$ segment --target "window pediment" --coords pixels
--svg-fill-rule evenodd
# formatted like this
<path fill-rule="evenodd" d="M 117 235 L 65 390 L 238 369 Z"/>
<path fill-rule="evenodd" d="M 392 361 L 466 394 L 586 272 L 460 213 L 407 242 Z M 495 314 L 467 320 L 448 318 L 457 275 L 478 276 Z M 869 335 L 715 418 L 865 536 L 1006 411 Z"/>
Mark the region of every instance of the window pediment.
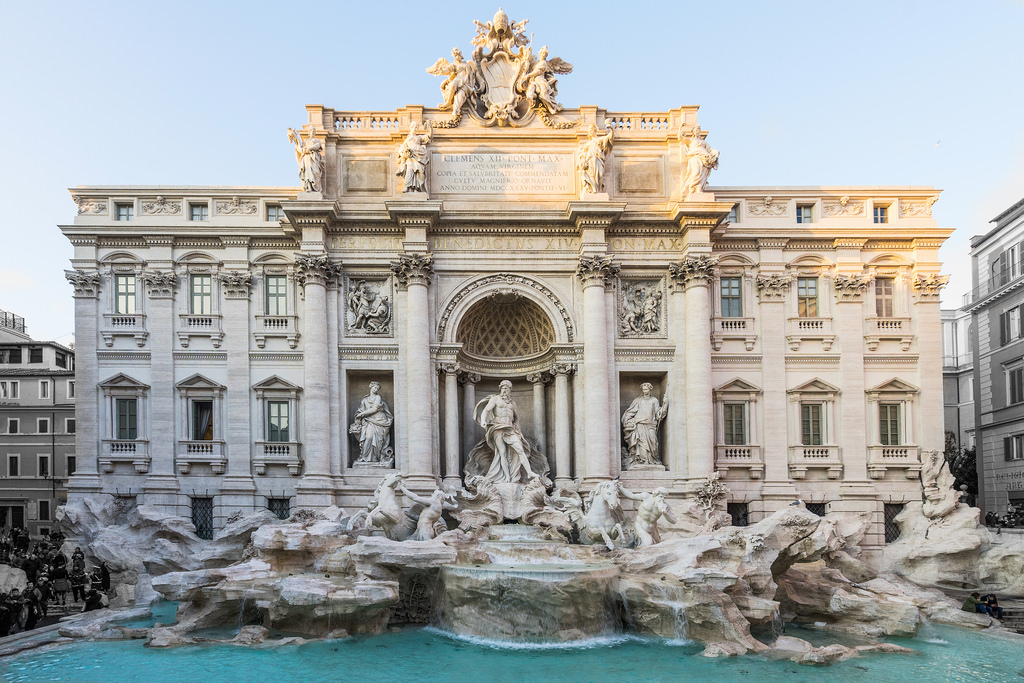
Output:
<path fill-rule="evenodd" d="M 179 382 L 175 385 L 179 390 L 183 389 L 190 390 L 207 391 L 213 393 L 220 393 L 224 391 L 226 387 L 197 373 Z"/>
<path fill-rule="evenodd" d="M 904 394 L 913 393 L 915 394 L 919 392 L 918 388 L 904 381 L 897 378 L 893 378 L 885 382 L 867 390 L 867 393 L 897 393 Z"/>
<path fill-rule="evenodd" d="M 840 394 L 840 389 L 818 378 L 815 378 L 786 392 L 791 395 L 815 393 L 822 394 Z"/>
<path fill-rule="evenodd" d="M 734 378 L 734 379 L 714 389 L 715 393 L 761 393 L 762 389 L 740 378 Z"/>
<path fill-rule="evenodd" d="M 103 389 L 134 389 L 147 390 L 151 387 L 123 373 L 119 373 L 98 384 Z"/>
<path fill-rule="evenodd" d="M 302 388 L 276 375 L 274 375 L 258 383 L 253 385 L 253 389 L 259 394 L 296 395 L 303 390 Z"/>

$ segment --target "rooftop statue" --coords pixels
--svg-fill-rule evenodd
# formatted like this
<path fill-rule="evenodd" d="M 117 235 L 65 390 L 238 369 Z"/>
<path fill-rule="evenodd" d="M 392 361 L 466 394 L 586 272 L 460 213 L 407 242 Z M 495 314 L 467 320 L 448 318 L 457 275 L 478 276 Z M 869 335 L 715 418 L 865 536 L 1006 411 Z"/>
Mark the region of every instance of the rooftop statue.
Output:
<path fill-rule="evenodd" d="M 398 152 L 398 170 L 395 175 L 404 177 L 403 193 L 416 192 L 427 193 L 426 182 L 426 167 L 429 163 L 429 154 L 427 147 L 431 140 L 432 133 L 431 128 L 415 121 L 411 126 L 409 133 L 400 146 Z"/>
<path fill-rule="evenodd" d="M 598 132 L 596 126 L 590 125 L 588 132 L 589 138 L 580 144 L 577 166 L 580 173 L 583 194 L 598 194 L 604 192 L 604 173 L 606 161 L 611 150 L 614 134 L 611 128 L 602 133 Z"/>
<path fill-rule="evenodd" d="M 718 168 L 719 152 L 711 148 L 706 141 L 706 132 L 701 131 L 699 125 L 689 129 L 681 129 L 680 134 L 680 139 L 685 145 L 684 151 L 686 158 L 686 172 L 683 182 L 683 195 L 705 192 L 711 170 Z"/>
<path fill-rule="evenodd" d="M 314 136 L 314 130 L 310 129 L 306 140 L 302 139 L 300 133 L 288 127 L 288 139 L 294 143 L 296 158 L 299 168 L 299 175 L 303 192 L 322 192 L 322 178 L 324 170 L 324 160 L 323 143 Z"/>

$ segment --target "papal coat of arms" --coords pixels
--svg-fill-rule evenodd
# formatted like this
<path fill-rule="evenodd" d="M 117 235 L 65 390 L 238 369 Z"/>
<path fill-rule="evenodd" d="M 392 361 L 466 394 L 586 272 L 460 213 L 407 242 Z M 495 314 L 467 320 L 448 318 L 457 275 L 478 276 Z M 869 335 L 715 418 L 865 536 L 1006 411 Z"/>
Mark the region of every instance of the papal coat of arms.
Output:
<path fill-rule="evenodd" d="M 558 121 L 553 117 L 563 108 L 557 101 L 557 74 L 571 74 L 572 65 L 557 57 L 551 58 L 545 45 L 534 55 L 530 46 L 531 40 L 523 31 L 528 20 L 513 22 L 500 8 L 491 22 L 475 22 L 479 30 L 471 43 L 475 46 L 471 59 L 466 61 L 458 48 L 452 49 L 452 62 L 443 57 L 426 70 L 431 74 L 447 76 L 441 87 L 444 100 L 438 108 L 453 111 L 452 119 L 433 123 L 439 127 L 456 127 L 465 110 L 485 125 L 516 126 L 527 125 L 537 113 L 546 125 L 553 128 L 573 127 L 577 122 Z"/>

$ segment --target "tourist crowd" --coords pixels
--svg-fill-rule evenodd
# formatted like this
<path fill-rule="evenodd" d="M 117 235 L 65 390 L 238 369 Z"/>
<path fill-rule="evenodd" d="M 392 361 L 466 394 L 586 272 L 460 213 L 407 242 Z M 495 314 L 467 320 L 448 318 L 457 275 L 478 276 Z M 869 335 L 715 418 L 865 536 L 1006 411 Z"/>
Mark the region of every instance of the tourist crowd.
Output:
<path fill-rule="evenodd" d="M 1020 528 L 1024 527 L 1024 505 L 1015 505 L 1011 503 L 1008 507 L 1006 515 L 1000 516 L 992 511 L 988 511 L 985 516 L 985 525 L 989 527 L 994 527 L 1000 530 L 1003 528 Z"/>
<path fill-rule="evenodd" d="M 16 527 L 9 530 L 0 531 L 0 562 L 25 571 L 27 583 L 23 591 L 16 588 L 7 593 L 0 591 L 0 638 L 21 630 L 26 631 L 35 628 L 41 619 L 48 617 L 51 607 L 66 613 L 72 610 L 88 611 L 107 606 L 111 592 L 110 572 L 104 561 L 89 571 L 82 548 L 76 547 L 69 558 L 62 550 L 64 536 L 59 532 L 52 533 L 47 539 L 32 543 L 26 529 Z"/>

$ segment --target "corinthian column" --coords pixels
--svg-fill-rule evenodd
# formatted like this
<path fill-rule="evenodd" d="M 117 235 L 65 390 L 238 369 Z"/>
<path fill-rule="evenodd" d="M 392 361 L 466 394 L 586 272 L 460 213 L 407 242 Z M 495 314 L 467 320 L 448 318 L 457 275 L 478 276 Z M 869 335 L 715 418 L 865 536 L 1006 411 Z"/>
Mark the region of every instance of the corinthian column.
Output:
<path fill-rule="evenodd" d="M 461 486 L 460 465 L 460 440 L 459 436 L 460 424 L 458 408 L 458 374 L 461 368 L 457 362 L 445 362 L 439 364 L 438 370 L 443 373 L 445 378 L 445 475 L 443 481 L 446 489 L 453 490 L 457 489 Z"/>
<path fill-rule="evenodd" d="M 557 363 L 552 366 L 551 372 L 554 377 L 555 397 L 555 485 L 568 488 L 573 482 L 571 474 L 571 461 L 570 446 L 571 442 L 568 382 L 569 375 L 575 370 L 573 364 L 567 363 Z"/>
<path fill-rule="evenodd" d="M 527 381 L 531 382 L 533 386 L 533 415 L 534 419 L 533 436 L 538 443 L 540 451 L 548 457 L 546 442 L 545 386 L 550 380 L 550 376 L 545 373 L 534 373 L 527 376 Z"/>
<path fill-rule="evenodd" d="M 99 492 L 101 487 L 98 471 L 98 452 L 100 441 L 98 417 L 100 413 L 98 394 L 97 339 L 98 300 L 100 287 L 100 273 L 77 270 L 65 271 L 65 276 L 74 288 L 75 308 L 75 323 L 76 385 L 78 389 L 76 397 L 76 409 L 82 416 L 92 416 L 92 419 L 78 419 L 75 439 L 75 451 L 77 455 L 77 469 L 69 479 L 66 486 L 70 496 Z"/>
<path fill-rule="evenodd" d="M 584 476 L 590 484 L 610 479 L 612 457 L 608 423 L 609 377 L 608 356 L 608 330 L 605 303 L 606 286 L 619 270 L 610 257 L 598 256 L 582 256 L 576 271 L 583 289 L 583 329 L 584 440 L 586 456 L 584 463 Z"/>
<path fill-rule="evenodd" d="M 296 490 L 298 507 L 323 508 L 333 504 L 333 486 L 330 463 L 331 442 L 330 435 L 330 404 L 326 289 L 329 280 L 338 276 L 340 264 L 331 262 L 326 254 L 300 254 L 296 256 L 296 277 L 303 288 L 305 302 L 303 311 L 304 371 L 303 432 L 301 436 L 306 469 Z"/>
<path fill-rule="evenodd" d="M 676 286 L 683 288 L 685 299 L 685 330 L 684 347 L 686 374 L 685 378 L 686 418 L 687 476 L 691 479 L 711 474 L 714 470 L 713 426 L 714 422 L 711 374 L 711 358 L 709 289 L 717 259 L 703 255 L 684 258 L 682 262 L 670 263 L 669 269 Z"/>
<path fill-rule="evenodd" d="M 407 254 L 400 256 L 400 260 L 392 263 L 391 268 L 400 284 L 407 288 L 406 331 L 406 372 L 405 376 L 406 404 L 406 413 L 404 417 L 408 438 L 408 479 L 412 485 L 423 488 L 435 486 L 436 480 L 433 468 L 432 399 L 428 289 L 433 273 L 431 254 Z"/>

